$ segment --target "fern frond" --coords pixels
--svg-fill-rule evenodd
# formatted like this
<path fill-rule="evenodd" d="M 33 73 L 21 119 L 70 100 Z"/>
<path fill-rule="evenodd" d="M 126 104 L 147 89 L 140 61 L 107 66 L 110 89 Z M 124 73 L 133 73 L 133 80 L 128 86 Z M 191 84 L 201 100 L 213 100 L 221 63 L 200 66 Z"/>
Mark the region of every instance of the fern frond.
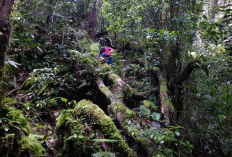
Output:
<path fill-rule="evenodd" d="M 16 68 L 18 68 L 19 65 L 21 65 L 8 57 L 6 57 L 5 64 L 8 64 Z"/>

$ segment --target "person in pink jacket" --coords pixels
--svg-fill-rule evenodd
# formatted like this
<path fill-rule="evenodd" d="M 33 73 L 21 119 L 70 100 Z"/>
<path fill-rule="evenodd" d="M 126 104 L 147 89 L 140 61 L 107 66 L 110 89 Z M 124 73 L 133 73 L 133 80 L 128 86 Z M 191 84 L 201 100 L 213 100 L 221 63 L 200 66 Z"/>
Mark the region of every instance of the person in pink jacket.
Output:
<path fill-rule="evenodd" d="M 102 60 L 100 61 L 106 61 L 104 60 L 108 58 L 108 65 L 111 67 L 112 62 L 113 58 L 113 54 L 112 54 L 114 50 L 113 48 L 109 47 L 105 47 L 107 46 L 103 47 L 102 47 L 100 51 L 100 53 L 98 57 L 98 59 Z M 99 42 L 102 46 L 104 44 L 100 43 L 102 42 L 100 38 Z"/>

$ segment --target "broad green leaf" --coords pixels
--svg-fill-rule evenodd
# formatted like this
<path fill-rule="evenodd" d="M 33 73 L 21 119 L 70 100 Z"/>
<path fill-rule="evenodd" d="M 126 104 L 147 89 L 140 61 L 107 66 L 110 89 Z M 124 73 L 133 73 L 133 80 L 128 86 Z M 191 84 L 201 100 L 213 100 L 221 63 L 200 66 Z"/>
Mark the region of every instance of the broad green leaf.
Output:
<path fill-rule="evenodd" d="M 163 36 L 164 32 L 164 29 L 162 29 L 159 31 Z"/>
<path fill-rule="evenodd" d="M 38 123 L 35 123 L 36 127 L 41 129 L 45 129 L 45 126 L 37 124 Z"/>
<path fill-rule="evenodd" d="M 7 131 L 9 130 L 9 127 L 7 126 L 3 126 L 4 130 Z"/>
<path fill-rule="evenodd" d="M 206 26 L 206 22 L 205 21 L 201 21 L 203 22 L 200 22 L 200 26 Z"/>
<path fill-rule="evenodd" d="M 67 99 L 65 98 L 61 98 L 61 102 L 62 101 L 66 103 L 67 101 Z"/>
<path fill-rule="evenodd" d="M 21 130 L 21 125 L 14 125 L 14 129 L 15 128 L 19 130 Z"/>
<path fill-rule="evenodd" d="M 186 143 L 182 141 L 179 141 L 179 143 L 185 146 L 186 146 Z"/>
<path fill-rule="evenodd" d="M 159 113 L 152 113 L 152 115 L 151 115 L 153 120 L 159 121 L 161 117 L 161 114 Z"/>
<path fill-rule="evenodd" d="M 150 103 L 146 100 L 143 101 L 144 107 L 145 105 L 148 109 L 150 107 Z"/>
<path fill-rule="evenodd" d="M 22 40 L 24 41 L 31 41 L 33 39 L 29 38 L 25 38 L 25 39 Z"/>
<path fill-rule="evenodd" d="M 196 23 L 192 23 L 192 25 L 194 28 L 198 25 Z"/>
<path fill-rule="evenodd" d="M 152 107 L 155 111 L 157 110 L 157 106 L 152 102 L 153 101 L 147 100 Z"/>

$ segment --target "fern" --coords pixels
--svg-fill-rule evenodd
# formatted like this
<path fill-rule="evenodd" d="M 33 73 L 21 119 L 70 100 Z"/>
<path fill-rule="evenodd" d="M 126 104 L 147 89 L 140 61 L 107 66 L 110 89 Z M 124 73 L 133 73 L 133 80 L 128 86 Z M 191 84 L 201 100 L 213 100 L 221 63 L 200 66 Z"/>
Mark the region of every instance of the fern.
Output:
<path fill-rule="evenodd" d="M 9 65 L 14 67 L 17 68 L 19 67 L 17 66 L 21 65 L 8 57 L 6 57 L 5 64 L 9 64 Z"/>

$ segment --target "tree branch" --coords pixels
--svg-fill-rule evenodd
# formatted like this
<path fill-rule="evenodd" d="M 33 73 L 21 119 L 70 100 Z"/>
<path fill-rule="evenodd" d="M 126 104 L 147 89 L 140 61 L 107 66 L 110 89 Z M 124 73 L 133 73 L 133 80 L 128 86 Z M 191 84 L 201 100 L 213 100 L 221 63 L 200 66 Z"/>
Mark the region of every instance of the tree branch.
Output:
<path fill-rule="evenodd" d="M 163 113 L 164 117 L 165 118 L 167 123 L 170 124 L 170 113 L 174 113 L 174 107 L 170 100 L 169 101 L 168 91 L 166 78 L 165 80 L 160 70 L 158 70 L 157 75 L 157 76 L 159 80 L 159 85 L 160 89 L 159 94 L 160 92 L 161 109 L 161 113 Z"/>
<path fill-rule="evenodd" d="M 195 68 L 202 68 L 208 75 L 208 70 L 205 65 L 201 64 L 202 63 L 198 60 L 193 60 L 195 61 L 191 61 L 190 64 L 189 62 L 182 72 L 177 75 L 176 77 L 172 78 L 168 84 L 172 89 L 174 87 L 174 83 L 178 85 L 185 81 L 190 75 Z"/>

